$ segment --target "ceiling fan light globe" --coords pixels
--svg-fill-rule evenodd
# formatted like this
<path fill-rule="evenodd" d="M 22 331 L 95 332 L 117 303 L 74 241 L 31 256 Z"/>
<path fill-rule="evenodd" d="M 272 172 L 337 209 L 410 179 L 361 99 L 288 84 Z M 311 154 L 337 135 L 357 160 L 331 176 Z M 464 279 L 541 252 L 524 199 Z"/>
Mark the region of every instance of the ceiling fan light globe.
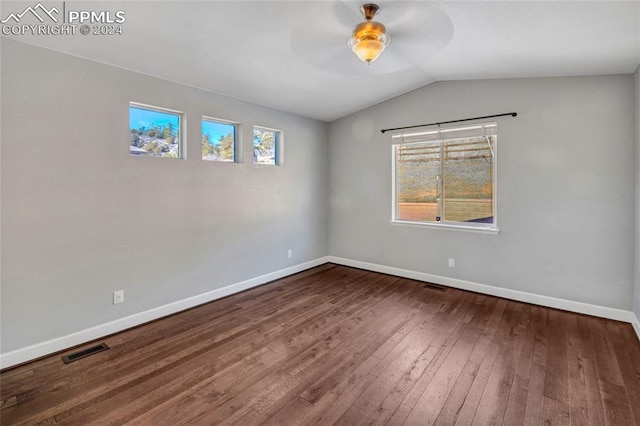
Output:
<path fill-rule="evenodd" d="M 377 39 L 365 39 L 357 42 L 352 46 L 352 50 L 361 61 L 365 62 L 370 63 L 376 60 L 384 50 L 387 45 L 381 41 Z"/>

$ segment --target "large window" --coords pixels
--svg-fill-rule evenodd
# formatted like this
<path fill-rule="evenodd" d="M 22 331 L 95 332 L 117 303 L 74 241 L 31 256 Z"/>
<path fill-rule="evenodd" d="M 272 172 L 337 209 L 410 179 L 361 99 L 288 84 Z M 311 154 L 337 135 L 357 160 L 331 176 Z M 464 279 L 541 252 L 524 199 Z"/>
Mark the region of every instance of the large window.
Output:
<path fill-rule="evenodd" d="M 181 122 L 181 113 L 177 112 L 149 106 L 131 103 L 129 109 L 130 146 L 129 151 L 131 156 L 140 156 L 182 158 L 181 145 L 181 134 L 180 130 Z"/>
<path fill-rule="evenodd" d="M 497 126 L 494 122 L 486 124 L 428 131 L 410 131 L 393 135 L 394 173 L 394 198 L 393 221 L 400 222 L 435 224 L 496 230 L 495 193 L 495 181 Z"/>
<path fill-rule="evenodd" d="M 213 161 L 234 162 L 238 161 L 237 156 L 236 142 L 237 128 L 237 124 L 220 120 L 203 117 L 201 122 L 202 132 L 202 160 Z"/>
<path fill-rule="evenodd" d="M 254 164 L 260 164 L 277 165 L 281 164 L 282 132 L 277 130 L 254 126 L 253 131 L 253 160 Z"/>

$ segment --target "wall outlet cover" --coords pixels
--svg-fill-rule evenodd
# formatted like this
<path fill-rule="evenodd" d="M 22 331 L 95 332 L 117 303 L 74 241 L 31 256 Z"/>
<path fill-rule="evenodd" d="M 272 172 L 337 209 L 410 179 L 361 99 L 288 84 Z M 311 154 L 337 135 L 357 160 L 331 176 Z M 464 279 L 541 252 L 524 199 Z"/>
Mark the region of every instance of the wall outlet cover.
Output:
<path fill-rule="evenodd" d="M 116 304 L 124 302 L 124 290 L 113 291 L 113 304 Z"/>

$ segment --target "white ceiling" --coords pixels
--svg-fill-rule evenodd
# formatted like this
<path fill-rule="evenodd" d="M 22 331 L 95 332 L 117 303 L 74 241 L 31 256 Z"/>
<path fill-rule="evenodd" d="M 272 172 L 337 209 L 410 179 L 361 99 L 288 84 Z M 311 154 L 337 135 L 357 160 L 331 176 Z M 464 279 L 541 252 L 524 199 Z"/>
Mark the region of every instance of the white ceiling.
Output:
<path fill-rule="evenodd" d="M 122 36 L 9 36 L 18 40 L 171 80 L 282 110 L 325 121 L 330 121 L 433 82 L 445 80 L 632 73 L 640 63 L 640 1 L 541 2 L 429 1 L 378 1 L 382 11 L 375 18 L 385 25 L 392 42 L 377 62 L 367 65 L 357 60 L 346 44 L 354 26 L 362 20 L 359 8 L 364 1 L 157 1 L 65 2 L 66 10 L 122 10 L 127 13 Z M 3 2 L 1 12 L 2 18 L 38 1 Z M 62 4 L 44 1 L 45 5 Z"/>

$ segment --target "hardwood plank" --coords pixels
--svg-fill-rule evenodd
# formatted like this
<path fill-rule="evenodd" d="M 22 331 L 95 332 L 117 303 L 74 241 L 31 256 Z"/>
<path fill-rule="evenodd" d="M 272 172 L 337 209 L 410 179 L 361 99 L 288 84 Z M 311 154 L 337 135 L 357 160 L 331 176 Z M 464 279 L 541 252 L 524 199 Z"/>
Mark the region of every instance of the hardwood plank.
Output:
<path fill-rule="evenodd" d="M 466 330 L 460 337 L 421 396 L 419 400 L 406 421 L 406 425 L 417 424 L 427 425 L 435 422 L 451 391 L 458 379 L 490 318 L 491 305 L 487 304 L 477 311 Z"/>
<path fill-rule="evenodd" d="M 566 404 L 569 404 L 569 381 L 568 350 L 567 330 L 570 325 L 570 314 L 562 311 L 551 311 L 547 331 L 548 338 L 546 372 L 543 392 L 545 396 L 555 401 L 560 401 Z"/>
<path fill-rule="evenodd" d="M 532 370 L 536 351 L 536 338 L 540 331 L 541 326 L 544 324 L 539 314 L 539 310 L 532 306 L 528 306 L 526 321 L 524 325 L 525 330 L 521 337 L 517 343 L 517 354 L 516 367 L 513 385 L 509 395 L 503 421 L 503 425 L 519 425 L 525 423 L 526 409 L 529 396 L 531 389 Z M 538 389 L 533 388 L 534 392 Z"/>
<path fill-rule="evenodd" d="M 637 425 L 640 425 L 640 390 L 633 388 L 626 387 L 627 396 L 631 409 L 633 416 Z"/>
<path fill-rule="evenodd" d="M 264 424 L 266 426 L 288 426 L 294 424 L 298 425 L 309 424 L 306 420 L 308 413 L 313 410 L 314 405 L 303 398 L 299 397 L 292 400 L 289 404 L 267 420 Z"/>
<path fill-rule="evenodd" d="M 605 418 L 602 395 L 600 384 L 598 377 L 595 361 L 590 359 L 584 359 L 584 371 L 585 385 L 587 397 L 587 404 L 589 424 L 596 425 L 600 425 L 605 424 Z"/>
<path fill-rule="evenodd" d="M 640 423 L 640 377 L 635 368 L 634 362 L 625 342 L 624 336 L 621 331 L 620 324 L 613 322 L 607 322 L 606 327 L 609 339 L 612 344 L 620 370 L 628 373 L 622 375 L 622 376 L 631 410 L 637 423 Z M 640 358 L 640 353 L 635 355 Z"/>
<path fill-rule="evenodd" d="M 324 356 L 318 357 L 317 361 L 308 368 L 300 370 L 295 376 L 299 378 L 298 385 L 290 390 L 282 400 L 269 405 L 267 409 L 262 410 L 254 405 L 254 410 L 264 414 L 265 418 L 271 416 L 278 412 L 293 398 L 301 392 L 308 388 L 309 384 L 317 381 L 319 377 L 325 377 L 327 373 L 336 368 L 336 364 L 340 363 L 344 353 L 351 354 L 352 348 L 359 348 L 369 342 L 369 352 L 381 344 L 396 330 L 401 329 L 411 316 L 410 311 L 399 311 L 387 310 L 387 313 L 392 313 L 391 318 L 387 318 L 383 315 L 379 315 L 380 323 L 367 324 L 365 328 L 361 328 L 362 332 L 371 327 L 377 331 L 356 337 L 352 335 L 345 336 L 341 344 L 335 347 L 335 351 L 328 353 Z"/>
<path fill-rule="evenodd" d="M 516 358 L 517 344 L 518 339 L 523 330 L 518 326 L 521 320 L 522 310 L 513 302 L 509 302 L 508 308 L 505 312 L 505 320 L 503 324 L 503 331 L 500 335 L 500 349 L 494 362 L 484 390 L 471 424 L 483 425 L 490 424 L 502 424 L 505 413 L 510 391 L 513 383 L 517 362 Z"/>
<path fill-rule="evenodd" d="M 522 305 L 516 305 L 509 303 L 505 309 L 505 314 L 501 319 L 498 332 L 494 335 L 485 358 L 482 363 L 459 413 L 455 423 L 457 425 L 470 425 L 474 420 L 482 400 L 487 401 L 490 396 L 485 396 L 485 391 L 491 377 L 494 376 L 494 364 L 499 354 L 503 349 L 502 343 L 507 341 L 514 323 L 509 319 L 514 316 L 513 310 L 518 308 Z M 534 349 L 534 360 L 537 352 Z M 539 342 L 536 341 L 536 350 Z"/>
<path fill-rule="evenodd" d="M 342 382 L 338 388 L 330 392 L 316 404 L 317 410 L 309 416 L 309 424 L 330 425 L 334 424 L 342 415 L 359 397 L 376 380 L 376 376 L 369 374 L 363 374 L 367 369 L 368 365 L 364 364 L 362 370 L 358 371 L 348 379 Z M 371 358 L 374 360 L 379 361 L 375 358 Z M 352 379 L 355 375 L 356 379 Z"/>
<path fill-rule="evenodd" d="M 568 332 L 569 338 L 569 349 L 570 399 L 571 421 L 572 425 L 603 424 L 605 422 L 595 361 L 595 356 L 591 342 L 591 336 L 586 316 L 576 315 L 575 320 L 571 322 Z"/>
<path fill-rule="evenodd" d="M 414 408 L 427 387 L 452 349 L 454 345 L 462 334 L 470 319 L 466 319 L 457 313 L 471 307 L 474 313 L 476 308 L 472 302 L 472 298 L 462 300 L 456 304 L 452 303 L 448 304 L 444 303 L 438 308 L 438 313 L 429 323 L 425 325 L 434 336 L 431 345 L 436 347 L 440 347 L 439 351 L 420 377 L 417 379 L 402 403 L 412 408 Z"/>
<path fill-rule="evenodd" d="M 542 414 L 544 380 L 545 374 L 545 365 L 538 363 L 534 363 L 531 370 L 524 416 L 522 425 L 529 426 L 539 425 Z M 505 421 L 505 426 L 508 426 Z"/>
<path fill-rule="evenodd" d="M 371 333 L 361 336 L 362 342 L 367 342 L 366 346 L 354 351 L 345 352 L 348 362 L 344 362 L 331 371 L 331 368 L 322 378 L 307 386 L 300 396 L 314 403 L 314 407 L 305 416 L 304 424 L 312 424 L 316 422 L 333 423 L 345 411 L 367 386 L 376 378 L 370 374 L 371 369 L 381 360 L 371 355 L 384 341 L 385 337 L 379 333 Z M 381 324 L 372 324 L 374 328 L 384 329 L 389 326 L 389 320 L 383 317 Z M 329 421 L 326 417 L 328 413 L 333 420 Z M 325 410 L 330 406 L 330 411 Z"/>
<path fill-rule="evenodd" d="M 578 316 L 576 315 L 568 324 L 568 333 L 567 331 L 568 343 L 569 383 L 569 400 L 571 425 L 588 425 L 590 416 L 588 404 L 585 365 L 588 355 L 584 349 L 583 342 L 589 341 L 590 335 L 583 336 L 580 332 L 578 325 Z M 584 330 L 588 334 L 588 329 Z"/>
<path fill-rule="evenodd" d="M 389 366 L 384 373 L 377 377 L 367 389 L 334 424 L 340 425 L 351 425 L 359 423 L 368 417 L 373 411 L 382 406 L 383 401 L 394 389 L 404 376 L 411 376 L 414 371 L 423 371 L 426 366 L 433 358 L 437 352 L 437 349 L 429 346 L 422 353 L 418 350 L 410 350 L 405 352 L 391 364 Z"/>
<path fill-rule="evenodd" d="M 554 400 L 545 396 L 544 395 L 542 403 L 542 415 L 541 424 L 548 425 L 571 425 L 571 419 L 569 406 L 561 401 Z"/>
<path fill-rule="evenodd" d="M 400 404 L 389 420 L 386 424 L 388 426 L 398 426 L 403 425 L 406 419 L 409 415 L 412 409 L 412 408 L 404 404 Z"/>
<path fill-rule="evenodd" d="M 606 425 L 614 426 L 615 425 L 632 425 L 635 423 L 625 388 L 622 386 L 602 381 L 600 383 L 605 415 Z"/>
<path fill-rule="evenodd" d="M 603 381 L 613 384 L 620 385 L 624 385 L 624 381 L 620 372 L 615 352 L 607 333 L 605 320 L 597 318 L 590 318 L 589 322 L 595 354 L 595 359 L 598 372 L 598 377 Z"/>
<path fill-rule="evenodd" d="M 487 355 L 491 353 L 492 341 L 499 328 L 506 304 L 506 300 L 499 300 L 494 306 L 494 308 L 482 334 L 474 347 L 473 351 L 464 366 L 459 377 L 450 393 L 435 422 L 436 425 L 450 425 L 455 424 L 466 402 L 468 408 L 472 405 L 474 414 L 481 395 L 478 391 L 478 383 L 483 383 L 482 389 L 484 389 L 483 371 L 485 372 L 487 380 L 494 359 L 497 354 L 497 344 L 493 346 L 496 348 L 493 352 L 494 356 Z M 475 392 L 471 390 L 475 382 L 476 384 Z M 476 394 L 478 398 L 473 398 Z"/>

